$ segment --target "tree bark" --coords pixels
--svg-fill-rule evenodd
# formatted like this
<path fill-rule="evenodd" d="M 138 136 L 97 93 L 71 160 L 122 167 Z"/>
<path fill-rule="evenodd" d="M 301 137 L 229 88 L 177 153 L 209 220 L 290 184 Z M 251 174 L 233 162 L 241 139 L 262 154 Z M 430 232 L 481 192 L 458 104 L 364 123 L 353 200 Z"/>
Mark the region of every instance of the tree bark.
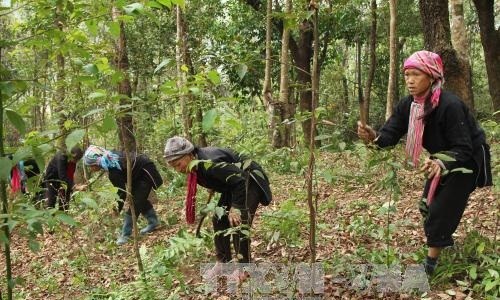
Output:
<path fill-rule="evenodd" d="M 264 78 L 262 96 L 263 94 L 263 103 L 268 113 L 269 123 L 268 121 L 269 135 L 269 139 L 274 148 L 275 147 L 280 144 L 279 139 L 277 135 L 277 121 L 274 113 L 275 111 L 272 91 L 271 72 L 272 63 L 271 59 L 272 51 L 271 47 L 272 27 L 272 1 L 267 1 L 266 10 L 266 42 L 265 47 L 266 51 L 265 58 L 265 71 Z M 281 70 L 283 70 L 284 65 L 281 65 Z M 287 46 L 288 49 L 288 43 Z M 283 50 L 283 44 L 282 47 Z"/>
<path fill-rule="evenodd" d="M 66 93 L 65 74 L 65 58 L 61 50 L 63 41 L 59 41 L 58 51 L 56 55 L 56 89 L 54 97 L 54 111 L 59 117 L 58 121 L 58 125 L 60 133 L 60 137 L 56 143 L 58 148 L 62 151 L 66 151 L 65 137 L 67 133 L 67 130 L 65 126 L 65 122 L 67 119 L 67 115 L 64 111 L 64 105 Z M 61 35 L 63 35 L 64 29 L 64 24 L 63 26 L 64 19 L 62 15 L 63 12 L 62 3 L 61 1 L 57 1 L 55 12 L 54 27 L 61 32 Z"/>
<path fill-rule="evenodd" d="M 389 43 L 390 61 L 388 86 L 387 95 L 386 111 L 385 118 L 386 120 L 391 116 L 394 104 L 396 101 L 397 75 L 397 43 L 398 40 L 397 35 L 397 0 L 389 0 L 390 12 L 390 22 Z"/>
<path fill-rule="evenodd" d="M 118 83 L 118 93 L 120 96 L 120 106 L 130 106 L 133 104 L 130 100 L 132 96 L 132 91 L 128 73 L 129 67 L 129 63 L 127 49 L 127 45 L 125 33 L 125 29 L 123 21 L 119 20 L 120 13 L 116 7 L 112 7 L 112 16 L 114 20 L 119 22 L 120 30 L 120 34 L 118 39 L 115 43 L 115 58 L 114 60 L 116 68 L 121 71 L 124 77 L 122 81 Z M 132 153 L 136 153 L 137 147 L 134 131 L 133 118 L 133 109 L 131 107 L 125 111 L 123 115 L 117 118 L 117 122 L 119 126 L 123 131 L 123 133 L 119 135 L 122 150 L 128 149 Z"/>
<path fill-rule="evenodd" d="M 361 49 L 362 45 L 361 41 L 359 37 L 357 37 L 356 42 L 356 76 L 357 92 L 359 105 L 360 117 L 360 122 L 364 125 L 368 124 L 367 123 L 367 119 L 365 113 L 365 107 L 362 88 L 361 62 Z"/>
<path fill-rule="evenodd" d="M 465 26 L 464 15 L 463 0 L 449 0 L 450 11 L 451 15 L 451 32 L 452 44 L 463 67 L 463 74 L 466 85 L 472 87 L 472 69 L 471 69 L 467 31 Z M 470 108 L 474 109 L 474 96 L 471 89 L 469 89 L 471 94 L 467 96 L 470 102 L 469 105 Z"/>
<path fill-rule="evenodd" d="M 495 29 L 494 0 L 473 0 L 475 6 L 478 14 L 481 39 L 485 58 L 489 89 L 493 105 L 494 111 L 500 111 L 500 33 L 500 28 Z M 497 114 L 497 120 L 500 120 L 500 114 Z"/>
<path fill-rule="evenodd" d="M 371 98 L 371 90 L 376 68 L 376 58 L 377 26 L 377 5 L 376 0 L 371 0 L 371 16 L 372 20 L 370 33 L 369 56 L 370 60 L 369 64 L 369 68 L 365 85 L 364 95 L 363 100 L 363 104 L 364 116 L 369 124 L 369 114 Z"/>
<path fill-rule="evenodd" d="M 186 60 L 186 32 L 185 23 L 181 9 L 178 5 L 176 8 L 176 55 L 177 77 L 177 87 L 179 90 L 179 99 L 181 104 L 181 108 L 183 124 L 183 134 L 188 140 L 192 140 L 191 128 L 193 123 L 192 121 L 190 105 L 190 98 L 187 94 L 183 92 L 183 88 L 187 82 L 186 77 L 186 72 L 189 70 L 182 70 L 182 66 L 187 67 Z"/>
<path fill-rule="evenodd" d="M 443 61 L 445 74 L 444 75 L 446 81 L 444 87 L 457 95 L 472 109 L 472 86 L 467 82 L 463 63 L 459 58 L 451 43 L 451 36 L 449 20 L 448 0 L 419 0 L 420 11 L 423 28 L 424 40 L 425 48 L 440 55 Z"/>

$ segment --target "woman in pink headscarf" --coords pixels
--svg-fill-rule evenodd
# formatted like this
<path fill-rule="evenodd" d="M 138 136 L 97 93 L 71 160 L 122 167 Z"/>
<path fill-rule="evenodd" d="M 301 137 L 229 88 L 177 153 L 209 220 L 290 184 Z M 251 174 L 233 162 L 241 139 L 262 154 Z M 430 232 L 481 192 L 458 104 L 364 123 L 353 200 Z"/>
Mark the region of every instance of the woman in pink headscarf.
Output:
<path fill-rule="evenodd" d="M 436 268 L 437 260 L 442 248 L 453 245 L 452 235 L 460 222 L 470 194 L 475 188 L 492 184 L 489 147 L 486 143 L 484 132 L 479 126 L 467 107 L 457 96 L 441 89 L 444 81 L 442 60 L 438 54 L 428 51 L 417 51 L 404 62 L 404 77 L 409 94 L 398 103 L 390 117 L 380 130 L 376 131 L 369 126 L 358 122 L 358 136 L 367 143 L 373 143 L 382 148 L 395 145 L 406 133 L 406 152 L 411 164 L 425 173 L 427 178 L 420 207 L 424 220 L 424 229 L 427 241 L 428 251 L 424 266 L 427 273 L 432 274 Z M 424 147 L 430 155 L 420 166 L 419 162 Z M 441 160 L 435 155 L 439 153 L 445 154 L 452 159 Z M 450 172 L 458 168 L 466 168 L 469 172 Z"/>

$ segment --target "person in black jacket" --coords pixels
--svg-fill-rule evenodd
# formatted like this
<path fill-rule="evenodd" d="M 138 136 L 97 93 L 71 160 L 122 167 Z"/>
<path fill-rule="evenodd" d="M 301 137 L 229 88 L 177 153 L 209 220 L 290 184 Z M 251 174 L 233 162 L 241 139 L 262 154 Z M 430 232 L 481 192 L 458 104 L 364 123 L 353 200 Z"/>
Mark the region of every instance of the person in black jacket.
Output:
<path fill-rule="evenodd" d="M 163 183 L 161 176 L 157 170 L 155 164 L 145 155 L 133 155 L 132 159 L 132 197 L 137 218 L 141 214 L 147 219 L 148 225 L 139 231 L 142 235 L 154 231 L 159 225 L 157 214 L 151 203 L 148 199 L 151 189 L 158 189 Z M 118 207 L 118 212 L 122 211 L 126 197 L 126 185 L 127 181 L 126 158 L 124 153 L 117 151 L 110 151 L 98 146 L 92 145 L 85 151 L 84 160 L 84 164 L 90 166 L 92 171 L 104 170 L 108 172 L 109 179 L 113 185 L 118 188 L 118 194 L 119 198 Z M 118 245 L 125 244 L 129 239 L 132 233 L 133 225 L 132 220 L 131 211 L 130 209 L 125 213 L 121 236 L 117 240 Z"/>
<path fill-rule="evenodd" d="M 188 174 L 188 194 L 186 200 L 187 205 L 186 209 L 188 223 L 194 222 L 194 200 L 196 184 L 221 194 L 218 206 L 225 208 L 226 214 L 221 217 L 214 216 L 212 222 L 216 234 L 214 238 L 217 261 L 223 263 L 228 262 L 232 260 L 230 241 L 230 235 L 224 234 L 229 228 L 242 225 L 250 229 L 255 213 L 259 204 L 268 205 L 272 199 L 268 178 L 264 171 L 256 162 L 249 160 L 230 149 L 211 147 L 198 148 L 185 138 L 175 136 L 167 140 L 164 153 L 164 157 L 170 166 L 179 172 Z M 250 259 L 250 238 L 239 230 L 233 237 L 233 245 L 241 263 L 248 263 Z"/>
<path fill-rule="evenodd" d="M 50 161 L 46 169 L 44 179 L 44 183 L 47 190 L 46 194 L 47 196 L 47 207 L 54 208 L 56 204 L 56 200 L 59 200 L 59 210 L 67 211 L 69 208 L 69 202 L 74 186 L 74 173 L 76 169 L 76 163 L 83 157 L 83 150 L 78 146 L 74 146 L 69 153 L 58 152 Z"/>
<path fill-rule="evenodd" d="M 382 148 L 394 145 L 407 133 L 406 152 L 414 167 L 419 167 L 419 157 L 424 147 L 430 154 L 421 167 L 421 171 L 425 172 L 427 177 L 420 209 L 424 217 L 424 229 L 427 241 L 428 251 L 424 266 L 427 273 L 432 275 L 437 264 L 437 260 L 442 248 L 453 245 L 452 235 L 460 222 L 470 194 L 475 188 L 492 184 L 489 147 L 484 133 L 465 104 L 454 94 L 440 90 L 444 82 L 442 61 L 438 54 L 427 51 L 418 51 L 410 56 L 404 63 L 404 77 L 410 95 L 402 99 L 395 108 L 392 115 L 378 132 L 358 121 L 358 136 L 367 143 L 372 143 Z"/>

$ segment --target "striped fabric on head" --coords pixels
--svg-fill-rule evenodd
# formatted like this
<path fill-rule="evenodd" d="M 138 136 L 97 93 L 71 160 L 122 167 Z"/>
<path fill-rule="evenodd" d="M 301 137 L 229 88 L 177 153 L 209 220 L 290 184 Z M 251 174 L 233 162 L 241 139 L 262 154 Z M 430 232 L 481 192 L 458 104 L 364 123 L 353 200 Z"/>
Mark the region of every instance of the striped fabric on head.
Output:
<path fill-rule="evenodd" d="M 116 154 L 101 147 L 93 145 L 90 145 L 85 152 L 84 157 L 84 164 L 91 166 L 98 166 L 103 169 L 107 171 L 111 168 L 122 170 L 119 161 L 119 156 Z"/>

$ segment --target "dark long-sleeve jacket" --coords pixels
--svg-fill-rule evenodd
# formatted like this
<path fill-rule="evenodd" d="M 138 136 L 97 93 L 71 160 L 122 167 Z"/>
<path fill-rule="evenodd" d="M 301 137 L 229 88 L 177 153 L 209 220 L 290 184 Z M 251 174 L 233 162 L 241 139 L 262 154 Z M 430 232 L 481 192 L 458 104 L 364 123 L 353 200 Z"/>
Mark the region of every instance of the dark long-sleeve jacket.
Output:
<path fill-rule="evenodd" d="M 463 166 L 465 162 L 474 159 L 482 176 L 478 186 L 489 185 L 491 182 L 491 169 L 489 163 L 489 148 L 486 142 L 484 131 L 480 127 L 465 104 L 455 95 L 444 90 L 441 94 L 439 104 L 430 115 L 426 117 L 422 143 L 424 148 L 431 154 L 442 152 L 454 158 L 454 161 L 443 161 L 446 168 L 450 170 Z M 379 135 L 375 142 L 378 146 L 383 147 L 391 146 L 395 145 L 408 130 L 409 117 L 411 104 L 413 100 L 413 96 L 407 96 L 401 100 L 395 108 L 392 115 L 379 131 Z"/>
<path fill-rule="evenodd" d="M 58 152 L 50 161 L 46 169 L 45 174 L 45 178 L 44 176 L 45 181 L 60 181 L 65 182 L 69 190 L 71 190 L 74 184 L 73 180 L 67 176 L 67 171 L 69 160 L 69 158 L 67 154 L 60 152 Z"/>
<path fill-rule="evenodd" d="M 246 180 L 254 180 L 263 192 L 265 199 L 261 199 L 261 204 L 268 205 L 272 199 L 272 195 L 269 184 L 268 178 L 261 166 L 255 162 L 247 159 L 230 149 L 211 147 L 206 147 L 202 148 L 195 148 L 194 152 L 196 159 L 204 162 L 197 163 L 197 176 L 198 184 L 204 187 L 215 191 L 221 193 L 221 201 L 223 205 L 230 205 L 236 208 L 241 209 L 245 208 L 246 192 Z"/>
<path fill-rule="evenodd" d="M 132 190 L 136 184 L 141 181 L 145 181 L 150 182 L 155 190 L 163 184 L 162 178 L 153 162 L 145 155 L 139 155 L 132 158 Z M 121 170 L 114 168 L 110 168 L 108 174 L 109 179 L 113 185 L 119 189 L 117 193 L 120 199 L 118 203 L 118 208 L 120 212 L 123 207 L 126 196 L 127 171 L 126 166 L 126 158 L 123 152 L 112 151 L 120 157 L 119 160 Z"/>

